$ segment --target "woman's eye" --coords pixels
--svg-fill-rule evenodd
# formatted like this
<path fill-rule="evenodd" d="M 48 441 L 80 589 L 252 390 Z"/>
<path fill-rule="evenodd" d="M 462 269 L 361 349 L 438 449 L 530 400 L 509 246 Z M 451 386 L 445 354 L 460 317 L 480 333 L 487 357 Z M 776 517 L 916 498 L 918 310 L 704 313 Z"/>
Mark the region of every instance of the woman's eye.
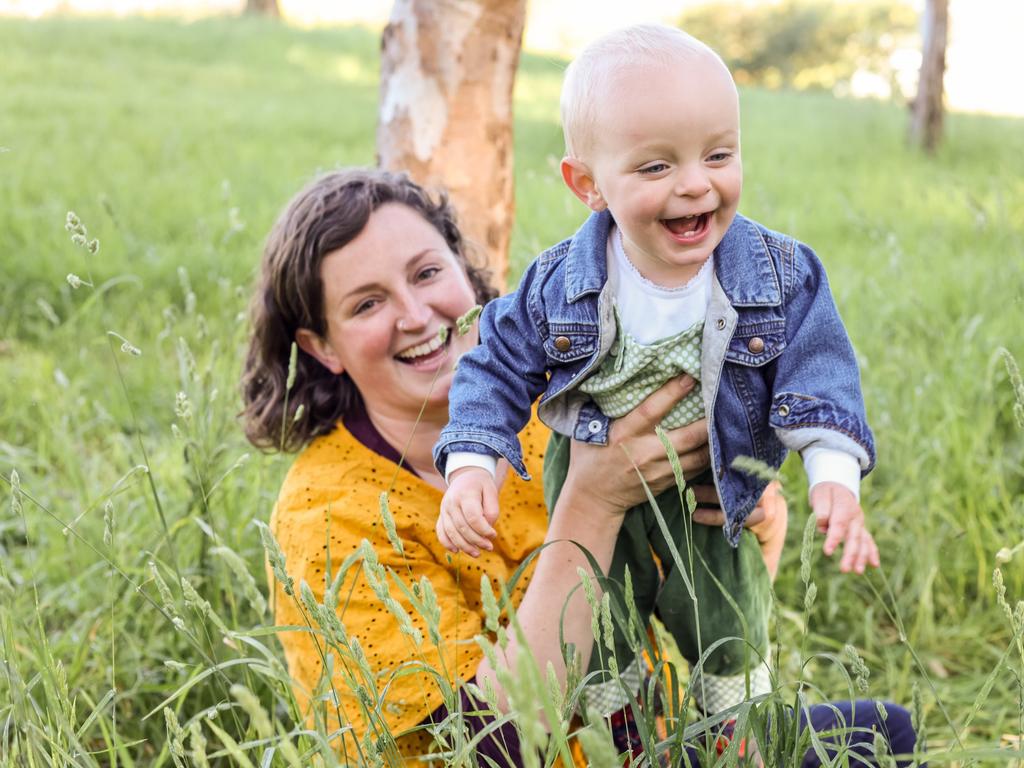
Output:
<path fill-rule="evenodd" d="M 373 308 L 378 303 L 378 299 L 367 299 L 357 304 L 353 311 L 354 316 L 360 314 Z"/>
<path fill-rule="evenodd" d="M 422 269 L 417 275 L 418 279 L 423 280 L 429 279 L 433 277 L 442 270 L 438 267 L 433 266 Z"/>

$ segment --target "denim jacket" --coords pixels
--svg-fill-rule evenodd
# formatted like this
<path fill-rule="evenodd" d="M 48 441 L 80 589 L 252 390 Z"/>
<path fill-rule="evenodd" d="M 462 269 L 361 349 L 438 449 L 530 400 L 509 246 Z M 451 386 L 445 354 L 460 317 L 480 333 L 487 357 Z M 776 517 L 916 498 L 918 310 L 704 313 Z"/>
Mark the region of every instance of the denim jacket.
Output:
<path fill-rule="evenodd" d="M 744 521 L 759 500 L 767 481 L 730 467 L 737 457 L 748 455 L 778 469 L 789 451 L 816 446 L 844 451 L 858 459 L 863 476 L 875 462 L 873 438 L 867 424 L 855 355 L 831 296 L 823 266 L 809 247 L 737 214 L 714 254 L 715 275 L 702 338 L 702 385 L 713 475 L 725 515 L 725 536 L 736 544 Z M 575 385 L 599 366 L 614 342 L 613 294 L 607 279 L 606 244 L 612 220 L 608 211 L 592 214 L 575 235 L 542 253 L 525 271 L 517 291 L 488 303 L 480 317 L 480 344 L 460 358 L 450 395 L 450 419 L 434 449 L 435 462 L 442 474 L 448 453 L 462 451 L 505 457 L 520 475 L 527 477 L 516 435 L 530 418 L 532 402 L 542 395 L 537 414 L 551 429 L 580 441 L 606 444 L 610 420 Z"/>

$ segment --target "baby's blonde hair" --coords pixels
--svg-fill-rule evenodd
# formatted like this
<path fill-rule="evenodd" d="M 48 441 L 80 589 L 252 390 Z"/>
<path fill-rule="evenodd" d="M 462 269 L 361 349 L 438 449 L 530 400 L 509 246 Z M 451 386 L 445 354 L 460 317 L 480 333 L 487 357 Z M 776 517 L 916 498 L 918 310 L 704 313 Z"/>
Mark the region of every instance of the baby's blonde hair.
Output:
<path fill-rule="evenodd" d="M 721 63 L 721 59 L 706 44 L 677 28 L 656 24 L 639 24 L 616 30 L 588 44 L 570 64 L 565 72 L 560 101 L 560 108 L 567 156 L 581 159 L 593 139 L 599 95 L 609 87 L 616 73 L 627 67 L 643 64 L 667 65 L 682 58 L 689 59 L 699 56 L 711 55 Z"/>

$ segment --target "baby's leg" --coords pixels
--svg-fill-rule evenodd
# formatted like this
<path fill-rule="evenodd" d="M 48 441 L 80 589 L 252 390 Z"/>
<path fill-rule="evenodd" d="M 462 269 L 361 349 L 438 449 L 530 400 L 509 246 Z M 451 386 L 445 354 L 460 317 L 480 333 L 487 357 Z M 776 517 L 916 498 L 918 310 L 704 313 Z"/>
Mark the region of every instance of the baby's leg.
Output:
<path fill-rule="evenodd" d="M 678 564 L 659 531 L 650 540 L 667 573 L 665 585 L 657 601 L 656 613 L 676 641 L 682 654 L 691 664 L 690 690 L 700 708 L 709 716 L 744 701 L 750 696 L 770 692 L 769 672 L 763 661 L 768 658 L 768 621 L 770 582 L 755 536 L 745 530 L 738 548 L 731 548 L 719 527 L 694 524 L 678 509 L 678 517 L 665 516 L 680 556 Z M 696 602 L 691 599 L 687 581 L 693 585 Z M 675 515 L 679 504 L 667 511 Z"/>
<path fill-rule="evenodd" d="M 613 650 L 608 648 L 604 637 L 596 638 L 587 674 L 589 678 L 583 692 L 582 701 L 591 715 L 606 715 L 621 709 L 636 699 L 640 685 L 646 675 L 644 664 L 635 650 L 641 647 L 660 587 L 660 573 L 652 555 L 642 507 L 627 511 L 617 542 L 608 576 L 612 583 L 608 586 L 614 606 L 616 600 L 622 608 L 621 612 L 613 611 Z M 553 434 L 545 454 L 543 477 L 545 499 L 549 510 L 553 509 L 564 483 L 568 465 L 570 438 Z M 627 625 L 628 608 L 624 601 L 625 571 L 629 570 L 638 622 L 633 628 Z M 620 676 L 614 679 L 608 672 L 613 656 Z"/>

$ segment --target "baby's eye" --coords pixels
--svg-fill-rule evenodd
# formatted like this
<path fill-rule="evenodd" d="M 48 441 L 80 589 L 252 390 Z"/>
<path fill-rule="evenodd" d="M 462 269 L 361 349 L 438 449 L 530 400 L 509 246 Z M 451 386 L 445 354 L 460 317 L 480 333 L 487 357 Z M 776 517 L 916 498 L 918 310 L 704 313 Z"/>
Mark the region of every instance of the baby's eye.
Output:
<path fill-rule="evenodd" d="M 712 154 L 707 158 L 711 162 L 722 162 L 729 159 L 732 155 L 732 152 L 717 152 Z"/>
<path fill-rule="evenodd" d="M 668 169 L 667 163 L 656 163 L 638 169 L 638 173 L 647 175 L 660 173 Z"/>

